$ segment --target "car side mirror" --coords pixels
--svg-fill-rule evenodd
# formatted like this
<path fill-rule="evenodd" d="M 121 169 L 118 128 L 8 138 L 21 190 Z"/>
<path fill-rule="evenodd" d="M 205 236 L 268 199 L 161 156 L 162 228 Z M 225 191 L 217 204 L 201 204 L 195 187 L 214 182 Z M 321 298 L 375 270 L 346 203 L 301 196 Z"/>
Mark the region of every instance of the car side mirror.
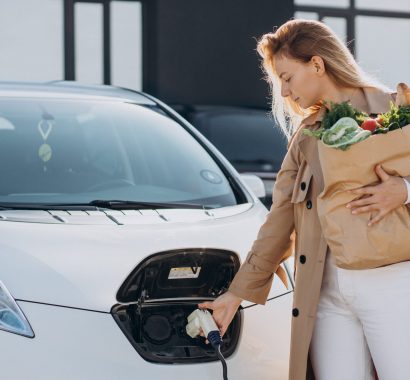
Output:
<path fill-rule="evenodd" d="M 264 198 L 266 197 L 266 193 L 264 184 L 261 178 L 253 174 L 240 174 L 241 179 L 242 179 L 252 192 L 259 198 Z"/>

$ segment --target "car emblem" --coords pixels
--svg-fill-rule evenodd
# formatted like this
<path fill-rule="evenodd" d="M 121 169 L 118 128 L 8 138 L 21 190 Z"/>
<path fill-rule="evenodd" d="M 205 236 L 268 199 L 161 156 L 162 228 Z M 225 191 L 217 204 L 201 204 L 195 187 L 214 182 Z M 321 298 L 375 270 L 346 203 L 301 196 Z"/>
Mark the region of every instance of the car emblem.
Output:
<path fill-rule="evenodd" d="M 210 182 L 214 184 L 218 184 L 222 183 L 222 178 L 216 173 L 212 171 L 208 170 L 202 170 L 200 173 L 201 177 Z"/>

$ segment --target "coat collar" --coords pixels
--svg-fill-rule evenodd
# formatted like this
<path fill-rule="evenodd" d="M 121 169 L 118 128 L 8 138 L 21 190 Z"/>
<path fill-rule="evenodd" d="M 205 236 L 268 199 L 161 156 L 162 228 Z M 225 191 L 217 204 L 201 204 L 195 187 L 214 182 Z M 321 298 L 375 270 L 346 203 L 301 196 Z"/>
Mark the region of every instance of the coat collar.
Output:
<path fill-rule="evenodd" d="M 396 93 L 385 92 L 379 89 L 371 87 L 363 87 L 362 89 L 366 102 L 366 109 L 362 110 L 363 111 L 370 115 L 375 115 L 387 112 L 390 108 L 390 101 L 393 101 Z M 313 126 L 318 122 L 322 121 L 326 112 L 325 106 L 322 106 L 318 111 L 313 114 L 302 120 L 302 124 L 305 126 Z"/>
<path fill-rule="evenodd" d="M 322 192 L 324 185 L 322 171 L 320 165 L 317 147 L 317 142 L 315 138 L 302 134 L 295 142 L 299 145 L 299 148 L 312 170 L 313 176 Z M 385 92 L 379 89 L 371 87 L 363 87 L 362 90 L 363 90 L 366 102 L 366 107 L 363 111 L 371 115 L 375 115 L 387 112 L 390 108 L 390 102 L 395 100 L 395 93 Z M 326 109 L 323 105 L 318 111 L 302 120 L 301 128 L 310 127 L 317 127 L 322 120 L 326 112 Z"/>

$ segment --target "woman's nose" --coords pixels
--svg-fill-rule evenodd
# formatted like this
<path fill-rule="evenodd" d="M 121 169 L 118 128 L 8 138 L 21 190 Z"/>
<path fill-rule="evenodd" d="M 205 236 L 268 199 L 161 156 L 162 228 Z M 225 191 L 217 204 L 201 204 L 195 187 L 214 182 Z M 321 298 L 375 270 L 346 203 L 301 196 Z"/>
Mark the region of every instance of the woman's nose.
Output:
<path fill-rule="evenodd" d="M 288 97 L 290 95 L 290 91 L 288 87 L 289 86 L 283 85 L 282 84 L 281 91 L 281 96 L 284 97 Z"/>

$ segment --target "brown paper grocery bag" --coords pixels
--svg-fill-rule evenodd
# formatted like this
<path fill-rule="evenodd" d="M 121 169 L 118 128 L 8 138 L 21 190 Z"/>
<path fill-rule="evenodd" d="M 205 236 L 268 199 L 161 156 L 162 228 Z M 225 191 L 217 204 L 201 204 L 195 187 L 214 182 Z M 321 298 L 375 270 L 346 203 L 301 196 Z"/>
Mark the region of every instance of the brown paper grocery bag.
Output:
<path fill-rule="evenodd" d="M 410 206 L 404 205 L 389 213 L 380 221 L 369 228 L 368 222 L 373 216 L 371 212 L 354 215 L 344 206 L 349 202 L 359 197 L 357 195 L 349 194 L 346 190 L 379 183 L 380 181 L 374 170 L 377 164 L 381 164 L 384 170 L 391 175 L 410 176 L 410 124 L 400 129 L 391 131 L 386 134 L 372 135 L 366 139 L 351 146 L 345 151 L 329 147 L 319 140 L 318 145 L 319 156 L 322 168 L 325 186 L 323 191 L 318 197 L 318 212 L 324 236 L 335 259 L 337 266 L 348 269 L 363 269 L 379 267 L 403 261 L 410 260 Z"/>

